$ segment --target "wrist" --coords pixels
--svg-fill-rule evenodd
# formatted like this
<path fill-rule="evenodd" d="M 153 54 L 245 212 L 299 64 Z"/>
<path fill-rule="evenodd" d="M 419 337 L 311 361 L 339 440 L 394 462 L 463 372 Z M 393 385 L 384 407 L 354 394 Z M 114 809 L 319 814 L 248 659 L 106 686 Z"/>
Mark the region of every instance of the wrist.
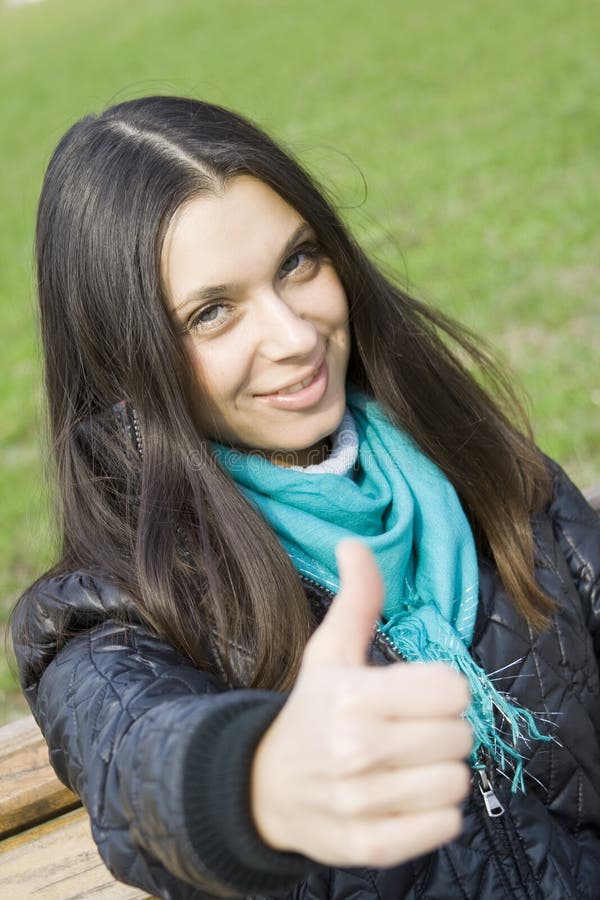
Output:
<path fill-rule="evenodd" d="M 288 816 L 281 815 L 280 809 L 284 793 L 285 777 L 282 776 L 281 767 L 276 754 L 272 752 L 274 722 L 267 730 L 257 746 L 252 763 L 250 775 L 250 808 L 254 826 L 259 837 L 267 846 L 279 851 L 293 850 L 286 839 L 285 830 L 285 823 Z"/>
<path fill-rule="evenodd" d="M 250 785 L 252 764 L 257 747 L 285 701 L 285 696 L 259 691 L 236 691 L 221 696 L 212 706 L 211 713 L 203 717 L 191 738 L 187 750 L 182 781 L 182 798 L 186 832 L 194 854 L 191 865 L 198 865 L 217 879 L 235 887 L 242 894 L 263 894 L 295 883 L 316 865 L 298 854 L 281 853 L 262 839 L 255 826 L 250 803 Z"/>

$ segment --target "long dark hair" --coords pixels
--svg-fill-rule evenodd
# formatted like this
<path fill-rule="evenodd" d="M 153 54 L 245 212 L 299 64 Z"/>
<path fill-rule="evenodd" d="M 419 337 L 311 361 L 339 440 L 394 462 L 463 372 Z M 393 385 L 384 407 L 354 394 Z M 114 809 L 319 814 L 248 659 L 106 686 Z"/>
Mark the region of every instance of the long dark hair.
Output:
<path fill-rule="evenodd" d="M 300 578 L 271 530 L 211 458 L 207 439 L 194 420 L 191 399 L 192 379 L 182 344 L 167 313 L 159 267 L 163 238 L 174 213 L 187 198 L 221 187 L 238 174 L 251 174 L 266 183 L 315 228 L 322 251 L 338 272 L 348 296 L 352 337 L 349 379 L 380 402 L 454 483 L 474 530 L 480 551 L 491 556 L 520 613 L 539 627 L 552 606 L 534 579 L 530 515 L 548 497 L 548 478 L 516 395 L 479 341 L 443 315 L 407 295 L 364 256 L 321 190 L 295 160 L 257 127 L 231 111 L 191 99 L 158 96 L 126 102 L 77 122 L 60 142 L 50 162 L 41 195 L 37 229 L 38 282 L 51 442 L 59 497 L 62 547 L 53 575 L 77 569 L 105 577 L 120 586 L 129 602 L 150 626 L 200 666 L 216 667 L 230 684 L 282 688 L 291 686 L 312 624 Z M 142 451 L 124 438 L 111 408 L 131 409 L 140 428 Z M 35 585 L 22 597 L 13 622 L 20 641 L 27 639 L 29 603 Z M 493 397 L 470 372 L 473 365 L 490 381 Z"/>

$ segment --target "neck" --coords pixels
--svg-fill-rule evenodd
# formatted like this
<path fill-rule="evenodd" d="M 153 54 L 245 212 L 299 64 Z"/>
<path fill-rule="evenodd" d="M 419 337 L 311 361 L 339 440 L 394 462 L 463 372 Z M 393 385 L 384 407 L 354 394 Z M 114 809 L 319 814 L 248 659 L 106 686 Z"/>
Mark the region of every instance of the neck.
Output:
<path fill-rule="evenodd" d="M 329 436 L 310 447 L 297 450 L 279 450 L 271 451 L 268 457 L 271 463 L 284 468 L 289 468 L 293 466 L 304 467 L 311 465 L 317 465 L 326 460 L 331 451 L 331 440 Z"/>

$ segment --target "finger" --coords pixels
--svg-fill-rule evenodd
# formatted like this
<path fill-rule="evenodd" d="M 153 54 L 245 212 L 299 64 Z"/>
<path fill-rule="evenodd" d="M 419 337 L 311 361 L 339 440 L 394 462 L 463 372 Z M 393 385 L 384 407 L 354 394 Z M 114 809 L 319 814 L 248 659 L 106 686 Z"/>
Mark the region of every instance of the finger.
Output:
<path fill-rule="evenodd" d="M 471 771 L 464 762 L 454 761 L 394 770 L 383 770 L 351 779 L 341 779 L 333 785 L 328 801 L 332 813 L 341 817 L 362 818 L 383 817 L 401 814 L 408 814 L 458 804 L 470 793 Z"/>
<path fill-rule="evenodd" d="M 387 742 L 377 761 L 377 765 L 389 767 L 410 767 L 420 764 L 428 765 L 445 761 L 467 760 L 473 749 L 473 732 L 469 723 L 463 719 L 452 721 L 442 719 L 438 720 L 412 720 L 390 723 L 373 730 L 372 739 L 374 743 L 380 731 L 379 737 Z"/>
<path fill-rule="evenodd" d="M 340 576 L 340 589 L 329 610 L 324 621 L 309 642 L 306 658 L 310 665 L 360 666 L 365 664 L 376 620 L 381 611 L 384 591 L 382 579 L 373 555 L 363 542 L 354 539 L 342 541 L 338 546 L 336 553 Z"/>
<path fill-rule="evenodd" d="M 382 868 L 394 866 L 429 852 L 458 837 L 462 828 L 462 815 L 457 805 L 451 805 L 433 810 L 361 821 L 348 827 L 340 823 L 336 842 L 343 850 L 333 864 Z"/>
<path fill-rule="evenodd" d="M 372 772 L 407 769 L 420 765 L 463 761 L 471 754 L 473 743 L 472 727 L 464 719 L 455 720 L 442 719 L 434 720 L 396 720 L 385 722 L 373 721 L 367 724 L 353 720 L 346 721 L 337 728 L 323 754 L 323 761 L 332 777 L 354 777 Z"/>
<path fill-rule="evenodd" d="M 394 719 L 415 719 L 456 718 L 467 710 L 472 699 L 467 678 L 447 664 L 437 663 L 401 663 L 379 667 L 371 667 L 357 678 L 343 700 L 348 713 L 358 715 L 366 710 L 375 718 Z"/>

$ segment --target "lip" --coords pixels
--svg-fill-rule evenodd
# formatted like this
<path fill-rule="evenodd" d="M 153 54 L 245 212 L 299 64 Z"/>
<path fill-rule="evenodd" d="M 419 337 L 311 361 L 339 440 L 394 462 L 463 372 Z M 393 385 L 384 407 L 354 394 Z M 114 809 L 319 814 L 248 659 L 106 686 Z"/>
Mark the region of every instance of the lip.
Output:
<path fill-rule="evenodd" d="M 309 386 L 291 394 L 282 394 L 276 393 L 256 395 L 258 400 L 274 408 L 289 410 L 298 410 L 308 408 L 318 403 L 325 393 L 328 383 L 328 368 L 325 356 L 317 369 L 313 369 L 314 377 Z M 285 387 L 290 387 L 310 377 L 310 373 L 301 378 L 296 379 Z M 278 390 L 284 390 L 287 388 L 283 387 Z"/>
<path fill-rule="evenodd" d="M 325 358 L 325 354 L 323 354 L 322 358 L 314 365 L 300 378 L 297 377 L 293 380 L 271 391 L 261 394 L 254 395 L 260 397 L 265 396 L 271 396 L 276 394 L 280 391 L 284 391 L 309 378 L 313 378 L 320 369 Z"/>

